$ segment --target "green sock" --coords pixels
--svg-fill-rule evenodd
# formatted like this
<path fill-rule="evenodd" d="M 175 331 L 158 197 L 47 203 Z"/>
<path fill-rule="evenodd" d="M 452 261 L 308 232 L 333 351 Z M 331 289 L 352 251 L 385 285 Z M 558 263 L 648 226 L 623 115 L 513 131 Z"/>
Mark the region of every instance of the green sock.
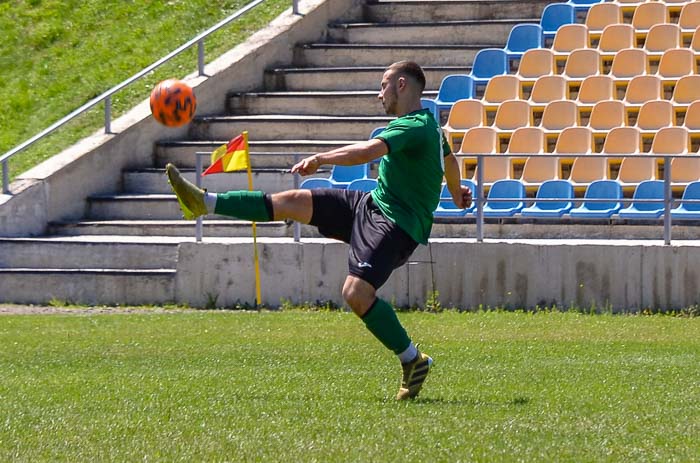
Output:
<path fill-rule="evenodd" d="M 370 332 L 386 347 L 391 350 L 397 355 L 406 350 L 411 343 L 410 338 L 398 319 L 394 310 L 390 304 L 379 298 L 377 298 L 366 314 L 362 318 Z"/>
<path fill-rule="evenodd" d="M 261 222 L 271 221 L 273 219 L 272 206 L 265 198 L 265 194 L 260 191 L 251 191 L 241 190 L 239 191 L 232 191 L 218 194 L 215 209 L 216 214 L 236 217 L 240 219 Z"/>

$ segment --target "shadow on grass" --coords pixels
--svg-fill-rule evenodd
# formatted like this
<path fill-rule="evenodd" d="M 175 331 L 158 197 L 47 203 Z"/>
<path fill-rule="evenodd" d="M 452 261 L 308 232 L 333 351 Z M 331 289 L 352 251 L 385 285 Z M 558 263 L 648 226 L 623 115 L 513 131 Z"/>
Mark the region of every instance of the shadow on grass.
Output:
<path fill-rule="evenodd" d="M 409 400 L 403 403 L 410 404 L 443 405 L 471 406 L 476 407 L 488 406 L 495 407 L 503 407 L 524 406 L 529 404 L 532 400 L 531 398 L 523 396 L 518 396 L 509 400 L 501 401 L 486 401 L 475 399 L 469 399 L 430 397 L 419 397 L 415 399 Z M 382 400 L 382 402 L 390 402 L 390 400 Z"/>

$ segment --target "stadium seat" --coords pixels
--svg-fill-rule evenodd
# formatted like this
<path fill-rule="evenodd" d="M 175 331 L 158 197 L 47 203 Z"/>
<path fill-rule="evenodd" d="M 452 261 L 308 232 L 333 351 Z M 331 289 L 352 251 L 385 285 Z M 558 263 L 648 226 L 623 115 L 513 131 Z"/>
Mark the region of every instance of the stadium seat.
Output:
<path fill-rule="evenodd" d="M 618 5 L 613 3 L 606 2 L 592 5 L 587 14 L 585 24 L 588 28 L 589 46 L 593 48 L 597 47 L 602 33 L 606 26 L 622 23 L 622 11 Z"/>
<path fill-rule="evenodd" d="M 696 1 L 691 1 L 684 5 L 680 13 L 678 24 L 683 33 L 694 33 L 696 29 L 700 26 L 700 2 Z"/>
<path fill-rule="evenodd" d="M 487 125 L 492 124 L 499 105 L 508 100 L 521 99 L 521 83 L 519 78 L 515 75 L 508 74 L 495 76 L 491 78 L 486 86 L 482 101 L 485 113 L 485 120 Z"/>
<path fill-rule="evenodd" d="M 467 179 L 475 177 L 476 158 L 472 155 L 479 154 L 493 154 L 497 153 L 497 131 L 491 127 L 478 127 L 467 130 L 460 149 L 456 154 L 461 166 L 462 173 L 462 177 Z M 510 168 L 505 169 L 507 177 L 510 178 Z"/>
<path fill-rule="evenodd" d="M 446 123 L 442 128 L 447 140 L 454 152 L 457 151 L 461 145 L 465 132 L 470 128 L 483 126 L 485 122 L 485 112 L 481 100 L 473 99 L 464 99 L 456 101 L 451 109 Z"/>
<path fill-rule="evenodd" d="M 512 132 L 518 128 L 532 126 L 532 112 L 529 103 L 523 100 L 508 100 L 500 105 L 497 112 L 493 126 L 498 129 L 499 135 L 499 152 L 504 152 L 506 148 L 501 148 L 502 145 L 507 145 L 509 139 Z"/>
<path fill-rule="evenodd" d="M 659 61 L 661 57 L 666 50 L 672 49 L 680 47 L 682 43 L 680 30 L 678 26 L 674 24 L 655 24 L 648 32 L 644 46 L 644 48 L 649 57 L 649 72 L 654 74 L 657 70 Z"/>
<path fill-rule="evenodd" d="M 494 182 L 490 189 L 485 203 L 483 209 L 483 216 L 489 218 L 504 218 L 511 217 L 522 210 L 524 206 L 525 190 L 524 186 L 518 180 L 506 179 Z M 495 199 L 513 199 L 513 201 L 492 201 Z"/>
<path fill-rule="evenodd" d="M 533 114 L 533 124 L 538 125 L 543 117 L 543 113 L 548 104 L 554 101 L 568 99 L 568 93 L 567 82 L 564 77 L 556 75 L 540 77 L 535 83 L 532 89 L 529 100 Z"/>
<path fill-rule="evenodd" d="M 664 212 L 664 202 L 633 202 L 627 207 L 618 212 L 619 217 L 623 219 L 658 219 Z M 647 180 L 639 183 L 636 187 L 633 196 L 632 200 L 658 200 L 663 201 L 664 197 L 664 182 L 657 180 Z"/>
<path fill-rule="evenodd" d="M 691 50 L 696 54 L 700 54 L 700 26 L 699 26 L 692 35 L 692 37 L 688 45 Z M 686 45 L 685 40 L 683 44 L 684 45 Z"/>
<path fill-rule="evenodd" d="M 568 199 L 573 199 L 574 195 L 574 190 L 571 184 L 565 180 L 547 180 L 537 189 L 536 199 L 561 199 L 564 201 L 535 201 L 533 205 L 522 209 L 521 213 L 523 217 L 534 218 L 545 218 L 560 217 L 570 211 L 573 207 L 573 201 L 565 201 Z"/>
<path fill-rule="evenodd" d="M 582 24 L 569 24 L 560 27 L 556 34 L 551 48 L 554 56 L 555 64 L 555 72 L 559 73 L 563 72 L 566 61 L 570 53 L 574 50 L 588 47 L 588 30 L 586 26 Z"/>
<path fill-rule="evenodd" d="M 360 165 L 347 166 L 333 165 L 329 179 L 334 187 L 337 188 L 346 189 L 353 180 L 369 178 L 369 163 L 359 164 Z"/>
<path fill-rule="evenodd" d="M 700 181 L 694 182 L 687 185 L 685 189 L 681 200 L 679 206 L 671 210 L 671 216 L 673 220 L 696 220 L 700 219 Z M 699 201 L 694 203 L 684 202 L 688 200 Z"/>
<path fill-rule="evenodd" d="M 550 160 L 542 158 L 528 158 L 527 154 L 539 154 L 544 153 L 544 132 L 538 127 L 522 127 L 515 130 L 512 135 L 505 154 L 511 155 L 511 162 L 519 166 L 526 164 L 531 160 L 533 161 L 527 168 L 523 167 L 522 178 L 523 182 L 527 181 L 529 188 L 537 186 L 544 180 L 540 177 L 545 176 L 545 180 L 552 178 L 559 178 L 554 168 L 554 176 L 550 176 L 549 168 L 551 164 Z M 558 167 L 557 158 L 552 158 L 554 162 Z"/>
<path fill-rule="evenodd" d="M 377 180 L 372 178 L 365 179 L 359 179 L 351 181 L 347 187 L 348 190 L 353 190 L 358 191 L 369 192 L 376 188 L 377 184 Z"/>
<path fill-rule="evenodd" d="M 587 156 L 583 155 L 576 158 L 573 163 L 568 180 L 576 190 L 587 188 L 591 183 L 608 178 L 608 164 L 606 159 L 601 157 Z"/>
<path fill-rule="evenodd" d="M 374 129 L 373 130 L 370 135 L 369 139 L 372 139 L 378 136 L 386 127 L 382 126 L 383 127 L 378 127 Z"/>
<path fill-rule="evenodd" d="M 483 96 L 483 92 L 490 78 L 494 76 L 508 73 L 508 62 L 506 53 L 503 49 L 497 48 L 488 48 L 479 50 L 476 54 L 473 62 L 471 76 L 474 82 L 474 97 L 479 98 Z"/>
<path fill-rule="evenodd" d="M 634 123 L 633 118 L 635 112 L 638 112 L 642 105 L 648 101 L 660 99 L 662 96 L 662 87 L 660 78 L 654 75 L 647 75 L 643 76 L 638 76 L 630 80 L 623 101 L 627 109 L 628 115 L 628 124 Z"/>
<path fill-rule="evenodd" d="M 551 3 L 544 8 L 540 23 L 542 30 L 545 48 L 551 46 L 556 33 L 561 26 L 575 23 L 576 19 L 575 9 L 572 5 L 564 3 Z"/>
<path fill-rule="evenodd" d="M 432 114 L 437 123 L 441 124 L 440 116 L 440 112 L 437 105 L 434 100 L 426 98 L 421 98 L 421 107 L 424 109 L 428 109 Z"/>
<path fill-rule="evenodd" d="M 538 24 L 517 24 L 511 30 L 506 45 L 504 49 L 506 53 L 509 65 L 507 69 L 511 72 L 517 71 L 520 60 L 524 52 L 530 49 L 539 48 L 543 48 L 543 40 L 542 27 Z"/>
<path fill-rule="evenodd" d="M 663 98 L 671 100 L 678 79 L 686 75 L 694 74 L 696 65 L 694 52 L 687 48 L 674 48 L 666 51 L 661 57 L 657 73 L 657 76 L 662 79 L 663 91 Z"/>
<path fill-rule="evenodd" d="M 679 78 L 676 84 L 671 101 L 677 109 L 687 109 L 688 106 L 695 101 L 700 100 L 700 75 L 694 74 L 696 75 L 690 75 Z"/>
<path fill-rule="evenodd" d="M 526 51 L 523 55 L 516 75 L 520 79 L 522 87 L 520 91 L 522 98 L 528 98 L 535 81 L 540 77 L 554 75 L 554 56 L 552 51 L 546 48 L 539 48 Z"/>
<path fill-rule="evenodd" d="M 700 100 L 699 100 L 692 103 L 688 106 L 686 111 L 683 115 L 683 127 L 689 131 L 689 145 L 692 152 L 696 152 L 700 146 Z"/>
<path fill-rule="evenodd" d="M 662 128 L 674 125 L 674 110 L 670 101 L 662 100 L 652 100 L 644 103 L 639 110 L 638 116 L 636 122 L 636 126 L 640 129 L 642 137 L 642 151 L 647 152 L 655 133 Z"/>
<path fill-rule="evenodd" d="M 629 82 L 635 76 L 648 74 L 648 58 L 646 53 L 643 49 L 635 48 L 622 49 L 614 55 L 610 71 L 610 76 L 614 78 L 617 91 L 617 98 L 620 99 L 624 98 L 624 93 Z"/>
<path fill-rule="evenodd" d="M 614 82 L 611 76 L 604 75 L 590 76 L 582 81 L 576 100 L 579 110 L 581 124 L 587 124 L 590 118 L 590 114 L 595 104 L 601 101 L 612 100 L 614 92 Z"/>
<path fill-rule="evenodd" d="M 438 121 L 441 125 L 445 122 L 442 119 L 447 117 L 447 114 L 452 106 L 457 100 L 469 98 L 473 98 L 474 89 L 473 87 L 474 83 L 472 79 L 469 75 L 461 74 L 452 74 L 444 77 L 440 85 L 437 96 L 434 100 L 440 115 Z"/>
<path fill-rule="evenodd" d="M 556 140 L 556 135 L 563 130 L 567 128 L 579 125 L 579 117 L 578 108 L 575 102 L 570 100 L 558 100 L 550 103 L 545 107 L 540 125 L 543 130 L 548 141 L 545 146 L 547 152 L 551 152 L 549 140 Z"/>
<path fill-rule="evenodd" d="M 598 180 L 593 182 L 588 186 L 584 195 L 584 201 L 580 206 L 573 209 L 569 212 L 569 216 L 577 218 L 609 218 L 621 209 L 622 188 L 616 181 L 610 180 Z M 594 199 L 599 200 L 604 199 L 610 201 L 586 201 L 586 199 Z"/>
<path fill-rule="evenodd" d="M 301 182 L 300 187 L 302 189 L 307 189 L 328 188 L 334 188 L 333 183 L 329 179 L 325 178 L 308 178 Z"/>
<path fill-rule="evenodd" d="M 618 100 L 607 100 L 596 103 L 593 107 L 587 126 L 593 130 L 594 148 L 594 152 L 601 152 L 606 137 L 610 130 L 614 128 L 627 125 L 627 115 L 623 101 Z"/>
<path fill-rule="evenodd" d="M 595 49 L 585 48 L 572 51 L 567 60 L 562 74 L 569 82 L 576 82 L 574 96 L 577 91 L 580 84 L 586 77 L 600 74 L 600 68 L 601 58 L 600 53 Z"/>
<path fill-rule="evenodd" d="M 436 217 L 463 217 L 474 211 L 476 202 L 476 185 L 472 181 L 463 179 L 460 183 L 464 186 L 468 186 L 472 192 L 472 203 L 470 207 L 465 209 L 460 209 L 453 203 L 452 196 L 446 184 L 443 184 L 441 191 L 440 200 L 437 207 L 433 215 Z"/>
<path fill-rule="evenodd" d="M 655 1 L 642 3 L 634 10 L 634 14 L 632 20 L 632 25 L 639 36 L 646 36 L 651 27 L 657 24 L 661 24 L 668 23 L 669 21 L 666 5 L 664 2 Z"/>
<path fill-rule="evenodd" d="M 641 154 L 641 135 L 639 131 L 636 127 L 624 126 L 626 127 L 617 127 L 609 131 L 605 139 L 601 153 L 609 155 L 633 156 Z M 621 156 L 616 156 L 607 158 L 608 170 L 611 176 L 608 178 L 614 178 L 613 172 L 617 170 L 622 160 Z"/>
<path fill-rule="evenodd" d="M 660 155 L 684 155 L 689 153 L 689 131 L 684 127 L 670 127 L 661 130 L 656 134 L 651 152 Z M 684 186 L 694 181 L 700 181 L 700 159 L 682 156 L 673 158 L 670 163 L 671 165 L 671 181 L 675 187 L 680 186 Z"/>
<path fill-rule="evenodd" d="M 618 183 L 624 188 L 628 189 L 634 187 L 641 182 L 648 180 L 652 180 L 656 179 L 657 167 L 657 162 L 655 157 L 645 154 L 641 154 L 634 156 L 629 156 L 622 159 L 617 178 Z"/>
<path fill-rule="evenodd" d="M 586 155 L 592 153 L 593 147 L 593 134 L 591 129 L 587 127 L 568 127 L 563 130 L 559 136 L 554 147 L 553 154 L 562 155 L 557 158 L 560 165 L 560 175 L 564 165 L 569 170 L 574 167 L 572 165 L 576 160 L 576 156 Z M 565 178 L 562 174 L 560 178 Z M 604 169 L 602 175 L 605 175 Z M 596 178 L 605 178 L 600 176 Z M 590 182 L 589 178 L 586 183 Z"/>

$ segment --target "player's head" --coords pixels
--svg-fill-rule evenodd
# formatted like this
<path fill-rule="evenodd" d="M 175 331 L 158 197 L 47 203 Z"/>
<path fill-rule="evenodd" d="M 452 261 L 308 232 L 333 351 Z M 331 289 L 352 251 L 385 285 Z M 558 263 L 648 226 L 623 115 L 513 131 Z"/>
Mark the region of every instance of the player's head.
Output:
<path fill-rule="evenodd" d="M 426 83 L 425 76 L 420 66 L 414 62 L 410 61 L 400 61 L 389 66 L 384 73 L 381 84 L 381 89 L 378 96 L 382 103 L 387 114 L 394 115 L 401 115 L 414 110 L 416 105 L 420 106 L 420 98 L 425 87 Z"/>

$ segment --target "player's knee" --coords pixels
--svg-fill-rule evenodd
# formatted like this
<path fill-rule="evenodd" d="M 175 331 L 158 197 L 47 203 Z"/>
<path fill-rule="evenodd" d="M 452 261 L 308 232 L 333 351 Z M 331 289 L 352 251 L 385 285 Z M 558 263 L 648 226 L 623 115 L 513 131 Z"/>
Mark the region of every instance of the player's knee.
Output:
<path fill-rule="evenodd" d="M 364 315 L 376 298 L 375 291 L 369 284 L 361 280 L 357 279 L 348 278 L 343 286 L 342 293 L 343 298 L 353 311 L 355 313 L 359 316 Z"/>

